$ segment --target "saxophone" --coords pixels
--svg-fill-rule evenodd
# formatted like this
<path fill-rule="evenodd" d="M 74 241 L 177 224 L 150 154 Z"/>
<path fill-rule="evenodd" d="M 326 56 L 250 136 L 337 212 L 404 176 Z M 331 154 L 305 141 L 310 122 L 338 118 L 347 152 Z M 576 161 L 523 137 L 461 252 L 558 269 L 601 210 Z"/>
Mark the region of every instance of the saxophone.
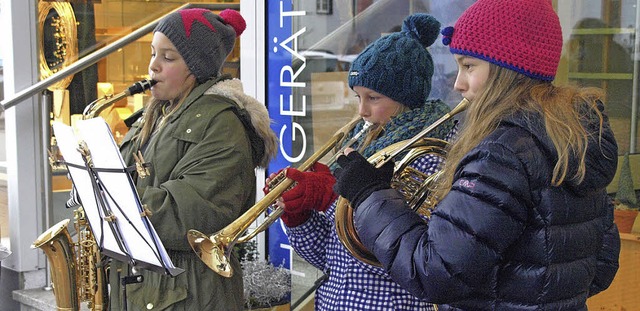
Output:
<path fill-rule="evenodd" d="M 50 266 L 54 295 L 56 300 L 57 310 L 80 310 L 81 302 L 88 302 L 89 310 L 108 310 L 108 293 L 105 280 L 105 272 L 101 264 L 100 255 L 97 245 L 88 225 L 82 207 L 74 211 L 74 222 L 78 240 L 75 244 L 68 230 L 69 219 L 62 220 L 40 235 L 33 243 L 31 247 L 42 249 L 47 257 Z"/>
<path fill-rule="evenodd" d="M 87 301 L 90 310 L 107 310 L 108 300 L 108 294 L 106 278 L 106 270 L 102 263 L 101 256 L 98 246 L 92 233 L 82 207 L 80 207 L 74 211 L 75 227 L 78 237 L 76 248 L 78 255 L 77 269 L 78 273 L 77 276 L 79 279 L 78 295 L 81 301 Z"/>
<path fill-rule="evenodd" d="M 74 212 L 74 226 L 78 240 L 74 243 L 68 230 L 69 219 L 62 220 L 40 235 L 32 244 L 31 248 L 39 248 L 43 250 L 49 263 L 54 294 L 58 310 L 80 310 L 81 302 L 87 302 L 89 310 L 108 310 L 108 294 L 105 268 L 102 263 L 100 250 L 90 229 L 83 207 L 72 199 L 73 205 L 79 206 Z M 109 95 L 88 104 L 83 113 L 83 119 L 90 119 L 98 116 L 100 112 L 124 97 L 143 92 L 155 84 L 155 80 L 143 80 L 133 84 L 124 91 L 115 95 Z M 52 165 L 58 162 L 51 160 Z"/>

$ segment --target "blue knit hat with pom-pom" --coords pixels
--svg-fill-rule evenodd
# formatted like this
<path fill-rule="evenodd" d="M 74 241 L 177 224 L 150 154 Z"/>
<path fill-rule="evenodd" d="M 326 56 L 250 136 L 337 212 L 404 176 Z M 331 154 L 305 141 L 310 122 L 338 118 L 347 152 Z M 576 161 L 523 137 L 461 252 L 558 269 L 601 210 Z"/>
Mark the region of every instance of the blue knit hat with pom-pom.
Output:
<path fill-rule="evenodd" d="M 427 48 L 434 43 L 440 33 L 440 24 L 433 16 L 422 13 L 418 13 L 409 16 L 403 21 L 402 30 L 377 39 L 363 50 L 353 62 L 349 71 L 348 82 L 350 87 L 359 86 L 365 87 L 382 94 L 412 109 L 423 106 L 431 92 L 431 81 L 434 70 L 433 60 Z"/>

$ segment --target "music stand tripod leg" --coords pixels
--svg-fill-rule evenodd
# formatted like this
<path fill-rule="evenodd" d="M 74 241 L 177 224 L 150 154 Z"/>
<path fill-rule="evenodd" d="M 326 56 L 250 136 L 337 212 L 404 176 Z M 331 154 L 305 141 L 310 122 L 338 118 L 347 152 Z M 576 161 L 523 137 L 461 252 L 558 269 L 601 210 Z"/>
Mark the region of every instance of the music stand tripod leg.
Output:
<path fill-rule="evenodd" d="M 133 275 L 131 276 L 125 276 L 120 278 L 121 279 L 122 293 L 122 307 L 124 311 L 128 310 L 127 309 L 127 300 L 126 289 L 126 285 L 131 284 L 141 283 L 143 280 L 143 276 L 141 275 Z M 120 277 L 120 271 L 118 271 L 118 276 Z"/>

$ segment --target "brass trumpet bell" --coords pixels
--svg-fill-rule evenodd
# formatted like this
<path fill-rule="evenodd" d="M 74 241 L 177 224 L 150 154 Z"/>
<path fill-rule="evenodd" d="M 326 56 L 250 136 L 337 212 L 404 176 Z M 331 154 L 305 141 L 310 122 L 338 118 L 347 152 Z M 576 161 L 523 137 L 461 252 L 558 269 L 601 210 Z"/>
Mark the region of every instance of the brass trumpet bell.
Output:
<path fill-rule="evenodd" d="M 225 277 L 230 277 L 233 272 L 230 263 L 230 258 L 233 247 L 236 243 L 241 243 L 246 242 L 265 229 L 277 220 L 284 210 L 279 207 L 269 214 L 263 223 L 251 232 L 245 234 L 250 225 L 261 215 L 269 209 L 282 194 L 293 186 L 294 180 L 284 177 L 284 172 L 281 172 L 284 178 L 274 178 L 278 181 L 278 185 L 270 185 L 270 192 L 242 215 L 220 231 L 208 236 L 196 230 L 192 229 L 188 231 L 187 236 L 189 242 L 193 250 L 208 267 L 217 273 Z M 345 133 L 339 133 L 335 135 L 323 146 L 302 164 L 297 168 L 301 171 L 305 171 L 311 168 L 314 163 L 318 161 L 332 149 L 343 137 Z"/>
<path fill-rule="evenodd" d="M 189 230 L 187 236 L 188 240 L 194 251 L 203 262 L 211 269 L 222 276 L 227 277 L 231 277 L 233 271 L 232 271 L 229 259 L 225 254 L 226 253 L 225 244 L 221 243 L 217 240 L 215 234 L 211 237 L 207 236 L 196 230 Z"/>

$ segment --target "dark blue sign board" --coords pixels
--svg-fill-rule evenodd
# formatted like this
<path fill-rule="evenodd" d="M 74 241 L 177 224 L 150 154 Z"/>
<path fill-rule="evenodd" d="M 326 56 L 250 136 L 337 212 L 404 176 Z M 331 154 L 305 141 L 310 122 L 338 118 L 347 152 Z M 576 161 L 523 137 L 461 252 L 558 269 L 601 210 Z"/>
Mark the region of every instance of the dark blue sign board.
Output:
<path fill-rule="evenodd" d="M 269 166 L 268 173 L 276 172 L 285 167 L 290 166 L 294 167 L 303 162 L 307 148 L 305 128 L 295 120 L 303 118 L 307 115 L 306 98 L 300 90 L 306 86 L 306 82 L 299 80 L 300 75 L 305 69 L 305 58 L 298 52 L 298 40 L 306 32 L 306 27 L 299 29 L 293 29 L 294 20 L 305 16 L 305 11 L 294 11 L 291 1 L 272 0 L 267 2 L 266 12 L 267 72 L 267 105 L 270 116 L 274 121 L 272 128 L 279 139 L 279 149 L 277 157 Z M 283 224 L 279 221 L 268 229 L 268 247 L 269 261 L 276 266 L 282 266 L 291 270 L 292 250 L 283 228 Z"/>

